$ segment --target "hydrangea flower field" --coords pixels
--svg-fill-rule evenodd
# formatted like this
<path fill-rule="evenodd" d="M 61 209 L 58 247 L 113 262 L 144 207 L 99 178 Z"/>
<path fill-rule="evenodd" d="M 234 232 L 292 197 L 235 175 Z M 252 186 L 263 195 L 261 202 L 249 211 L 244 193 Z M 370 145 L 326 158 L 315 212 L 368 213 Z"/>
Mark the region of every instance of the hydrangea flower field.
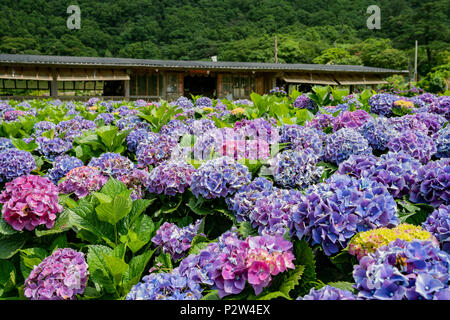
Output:
<path fill-rule="evenodd" d="M 251 99 L 231 101 L 198 97 L 181 97 L 175 101 L 105 101 L 93 97 L 88 102 L 54 100 L 0 101 L 0 202 L 2 215 L 0 222 L 0 299 L 44 300 L 271 300 L 450 300 L 450 125 L 450 97 L 425 93 L 409 96 L 366 90 L 352 94 L 343 89 L 314 87 L 310 93 L 293 92 L 289 94 L 279 88 L 264 96 L 253 93 Z"/>

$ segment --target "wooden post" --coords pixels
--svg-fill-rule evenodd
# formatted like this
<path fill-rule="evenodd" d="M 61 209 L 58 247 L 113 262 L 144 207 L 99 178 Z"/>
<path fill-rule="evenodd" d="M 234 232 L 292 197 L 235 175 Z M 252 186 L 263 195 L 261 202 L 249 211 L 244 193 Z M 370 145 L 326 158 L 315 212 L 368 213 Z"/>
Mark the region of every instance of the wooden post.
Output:
<path fill-rule="evenodd" d="M 124 95 L 126 99 L 129 99 L 130 95 L 130 80 L 124 80 Z"/>
<path fill-rule="evenodd" d="M 417 68 L 418 58 L 418 42 L 416 39 L 415 44 L 415 56 L 414 73 L 414 82 L 417 82 L 418 78 Z"/>
<path fill-rule="evenodd" d="M 278 51 L 277 36 L 275 36 L 274 41 L 274 62 L 277 63 L 278 63 Z"/>
<path fill-rule="evenodd" d="M 52 74 L 53 78 L 50 82 L 50 96 L 56 98 L 58 95 L 58 90 L 57 75 L 56 70 L 53 70 Z"/>

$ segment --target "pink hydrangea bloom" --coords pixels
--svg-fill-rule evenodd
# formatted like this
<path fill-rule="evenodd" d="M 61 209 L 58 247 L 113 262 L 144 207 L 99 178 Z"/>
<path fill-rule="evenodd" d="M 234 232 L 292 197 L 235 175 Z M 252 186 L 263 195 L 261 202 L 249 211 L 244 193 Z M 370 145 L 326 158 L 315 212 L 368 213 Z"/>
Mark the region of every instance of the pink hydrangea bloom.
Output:
<path fill-rule="evenodd" d="M 26 175 L 14 179 L 13 181 L 6 183 L 4 191 L 0 195 L 0 203 L 4 204 L 2 209 L 3 217 L 6 221 L 9 224 L 16 230 L 22 231 L 24 228 L 29 231 L 33 230 L 39 225 L 43 224 L 49 229 L 53 227 L 57 214 L 63 210 L 62 206 L 58 204 L 58 189 L 49 179 L 35 175 Z"/>
<path fill-rule="evenodd" d="M 59 190 L 61 193 L 68 194 L 73 193 L 79 198 L 86 197 L 89 193 L 100 190 L 103 185 L 108 181 L 108 177 L 104 175 L 98 167 L 82 166 L 83 167 L 78 167 L 71 170 L 65 175 L 65 180 L 58 184 Z"/>

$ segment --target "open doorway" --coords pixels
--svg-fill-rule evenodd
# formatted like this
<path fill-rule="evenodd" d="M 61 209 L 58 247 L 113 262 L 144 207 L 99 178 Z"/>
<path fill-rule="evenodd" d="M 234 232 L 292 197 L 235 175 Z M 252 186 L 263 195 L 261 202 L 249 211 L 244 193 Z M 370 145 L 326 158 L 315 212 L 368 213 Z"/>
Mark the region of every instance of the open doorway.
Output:
<path fill-rule="evenodd" d="M 189 97 L 192 95 L 199 95 L 206 96 L 212 98 L 216 98 L 217 93 L 216 89 L 217 79 L 216 77 L 208 76 L 195 76 L 189 75 L 184 77 L 184 96 Z"/>

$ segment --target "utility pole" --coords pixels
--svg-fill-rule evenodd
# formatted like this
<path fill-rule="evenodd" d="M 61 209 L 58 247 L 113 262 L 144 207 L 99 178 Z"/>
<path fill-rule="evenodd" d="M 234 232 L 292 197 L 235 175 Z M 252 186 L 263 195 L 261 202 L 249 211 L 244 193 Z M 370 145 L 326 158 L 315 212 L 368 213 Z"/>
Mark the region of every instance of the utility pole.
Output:
<path fill-rule="evenodd" d="M 418 58 L 418 42 L 416 39 L 415 44 L 415 54 L 414 71 L 414 82 L 416 82 L 417 84 L 418 78 L 417 68 Z"/>
<path fill-rule="evenodd" d="M 274 62 L 277 63 L 278 63 L 278 51 L 277 36 L 275 36 L 274 41 Z"/>

